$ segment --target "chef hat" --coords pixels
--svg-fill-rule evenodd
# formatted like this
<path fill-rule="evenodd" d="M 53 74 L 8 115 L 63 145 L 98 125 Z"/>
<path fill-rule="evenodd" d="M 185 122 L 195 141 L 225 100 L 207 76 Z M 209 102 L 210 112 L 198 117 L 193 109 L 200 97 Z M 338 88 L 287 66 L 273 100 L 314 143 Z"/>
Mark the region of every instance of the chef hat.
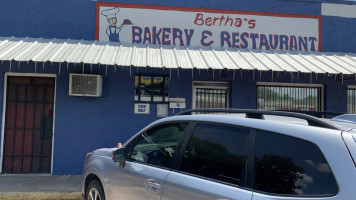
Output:
<path fill-rule="evenodd" d="M 118 8 L 113 8 L 111 9 L 104 10 L 100 13 L 103 15 L 107 17 L 107 19 L 114 18 L 116 18 L 116 14 L 121 10 Z"/>

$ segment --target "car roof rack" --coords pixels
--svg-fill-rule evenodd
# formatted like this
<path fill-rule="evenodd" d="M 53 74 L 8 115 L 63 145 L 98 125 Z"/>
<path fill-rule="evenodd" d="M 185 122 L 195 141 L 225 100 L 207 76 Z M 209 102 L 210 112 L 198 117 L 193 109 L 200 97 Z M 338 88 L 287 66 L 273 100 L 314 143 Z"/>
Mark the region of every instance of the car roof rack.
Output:
<path fill-rule="evenodd" d="M 198 109 L 192 109 L 181 112 L 175 115 L 190 115 L 197 114 L 218 113 L 245 113 L 247 118 L 259 119 L 263 119 L 263 115 L 269 115 L 278 116 L 291 117 L 306 120 L 310 127 L 311 126 L 319 127 L 337 130 L 343 130 L 338 127 L 315 117 L 308 115 L 294 112 L 280 111 L 259 110 L 249 109 L 235 109 L 229 108 L 231 109 L 217 108 L 200 108 Z"/>
<path fill-rule="evenodd" d="M 341 115 L 345 114 L 347 113 L 342 112 L 338 112 L 322 111 L 309 111 L 293 110 L 289 110 L 285 112 L 291 112 L 300 113 L 316 117 L 317 118 L 330 118 Z M 277 111 L 286 111 L 284 110 L 274 110 Z"/>

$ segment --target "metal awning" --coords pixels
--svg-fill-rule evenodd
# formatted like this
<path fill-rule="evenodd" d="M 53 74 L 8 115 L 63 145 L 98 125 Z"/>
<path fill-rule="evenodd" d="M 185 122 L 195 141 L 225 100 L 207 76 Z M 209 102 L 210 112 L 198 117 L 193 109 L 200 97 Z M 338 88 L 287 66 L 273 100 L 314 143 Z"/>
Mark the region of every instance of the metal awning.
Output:
<path fill-rule="evenodd" d="M 32 38 L 0 37 L 0 61 L 20 61 L 47 62 L 96 64 L 118 66 L 150 67 L 154 68 L 211 69 L 227 69 L 235 70 L 240 69 L 249 70 L 298 72 L 307 73 L 356 74 L 356 54 L 349 53 L 311 52 L 271 51 L 267 51 L 243 49 L 199 48 L 191 47 L 161 46 L 147 45 L 125 44 L 107 42 L 76 40 L 72 40 Z"/>

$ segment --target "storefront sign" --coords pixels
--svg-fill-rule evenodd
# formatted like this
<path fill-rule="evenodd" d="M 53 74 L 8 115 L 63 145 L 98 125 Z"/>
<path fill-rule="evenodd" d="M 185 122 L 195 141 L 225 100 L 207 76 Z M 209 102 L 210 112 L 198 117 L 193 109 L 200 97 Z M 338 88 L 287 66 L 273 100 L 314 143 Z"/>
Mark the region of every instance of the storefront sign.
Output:
<path fill-rule="evenodd" d="M 149 114 L 150 112 L 150 104 L 145 104 L 137 103 L 136 105 L 135 103 L 134 113 L 137 114 Z"/>
<path fill-rule="evenodd" d="M 96 40 L 150 45 L 169 45 L 193 47 L 216 47 L 250 49 L 274 50 L 311 51 L 321 51 L 321 16 L 297 15 L 256 12 L 225 10 L 191 8 L 156 6 L 97 2 L 96 19 Z"/>

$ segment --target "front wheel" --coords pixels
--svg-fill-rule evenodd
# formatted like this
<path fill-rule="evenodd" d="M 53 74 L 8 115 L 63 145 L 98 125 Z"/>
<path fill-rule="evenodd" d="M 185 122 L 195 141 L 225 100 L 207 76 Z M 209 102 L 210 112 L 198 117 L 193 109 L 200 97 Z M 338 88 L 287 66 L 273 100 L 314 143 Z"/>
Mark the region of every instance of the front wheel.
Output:
<path fill-rule="evenodd" d="M 105 200 L 105 197 L 104 192 L 100 183 L 97 179 L 96 179 L 90 182 L 87 188 L 85 196 L 85 200 Z"/>

